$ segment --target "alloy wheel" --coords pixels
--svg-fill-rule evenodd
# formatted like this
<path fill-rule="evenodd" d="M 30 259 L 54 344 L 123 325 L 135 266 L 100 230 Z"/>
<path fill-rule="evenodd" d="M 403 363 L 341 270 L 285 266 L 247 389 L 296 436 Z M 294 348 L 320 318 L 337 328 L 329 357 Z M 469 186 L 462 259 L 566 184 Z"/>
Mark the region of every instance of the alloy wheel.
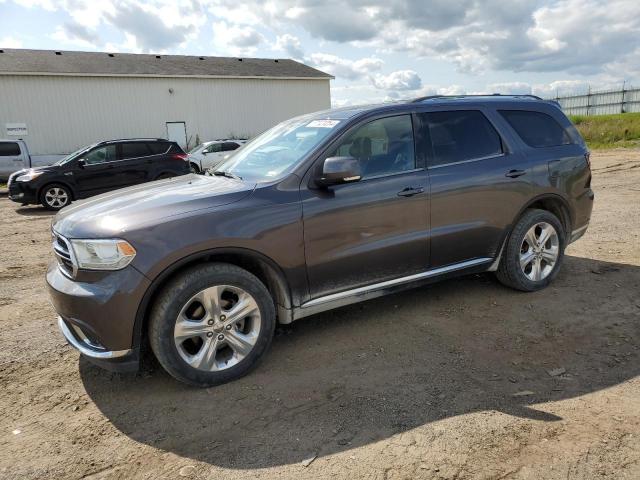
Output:
<path fill-rule="evenodd" d="M 63 188 L 57 187 L 50 187 L 45 193 L 45 202 L 51 207 L 57 209 L 64 207 L 68 203 L 69 199 L 67 192 Z"/>
<path fill-rule="evenodd" d="M 525 235 L 521 245 L 519 259 L 520 267 L 527 278 L 532 281 L 540 281 L 545 279 L 552 271 L 558 259 L 560 248 L 558 235 L 554 227 L 550 224 L 546 222 L 541 222 L 532 226 Z"/>
<path fill-rule="evenodd" d="M 194 368 L 205 371 L 221 371 L 236 365 L 249 355 L 258 340 L 261 326 L 260 310 L 253 296 L 241 288 L 227 285 L 216 285 L 200 291 L 185 303 L 177 317 L 174 329 L 174 341 L 178 352 L 184 361 Z"/>

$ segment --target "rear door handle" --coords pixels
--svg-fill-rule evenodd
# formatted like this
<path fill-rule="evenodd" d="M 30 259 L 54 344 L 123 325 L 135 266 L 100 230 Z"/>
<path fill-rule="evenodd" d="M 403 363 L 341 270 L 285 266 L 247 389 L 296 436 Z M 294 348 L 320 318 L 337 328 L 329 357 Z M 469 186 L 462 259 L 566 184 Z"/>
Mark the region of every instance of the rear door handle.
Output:
<path fill-rule="evenodd" d="M 408 187 L 397 193 L 398 196 L 410 197 L 411 196 L 423 193 L 424 192 L 424 188 L 420 186 L 418 187 Z"/>
<path fill-rule="evenodd" d="M 524 170 L 517 170 L 513 169 L 515 170 L 511 170 L 505 174 L 505 176 L 511 178 L 516 178 L 525 175 L 527 172 Z"/>

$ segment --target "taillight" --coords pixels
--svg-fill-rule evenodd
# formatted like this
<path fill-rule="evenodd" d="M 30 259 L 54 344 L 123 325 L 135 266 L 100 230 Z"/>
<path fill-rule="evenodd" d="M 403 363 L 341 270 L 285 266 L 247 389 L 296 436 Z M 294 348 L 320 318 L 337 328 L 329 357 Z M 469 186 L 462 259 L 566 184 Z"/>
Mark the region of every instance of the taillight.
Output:
<path fill-rule="evenodd" d="M 175 160 L 179 160 L 186 161 L 188 160 L 188 155 L 184 153 L 174 153 L 171 158 Z"/>
<path fill-rule="evenodd" d="M 586 152 L 584 155 L 587 165 L 589 168 L 589 169 L 591 168 L 590 153 L 591 152 Z"/>

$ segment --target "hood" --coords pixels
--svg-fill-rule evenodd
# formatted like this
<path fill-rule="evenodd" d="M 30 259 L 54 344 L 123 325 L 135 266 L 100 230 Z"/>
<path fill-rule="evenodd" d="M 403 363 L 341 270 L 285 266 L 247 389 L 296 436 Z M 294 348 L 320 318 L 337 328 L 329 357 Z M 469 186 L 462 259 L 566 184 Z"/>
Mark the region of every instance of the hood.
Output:
<path fill-rule="evenodd" d="M 70 238 L 103 238 L 123 234 L 128 231 L 161 222 L 170 217 L 204 209 L 230 204 L 248 196 L 255 189 L 255 184 L 225 177 L 213 177 L 190 174 L 164 180 L 155 181 L 114 191 L 93 197 L 87 200 L 77 202 L 61 210 L 54 219 L 52 226 L 59 233 Z"/>

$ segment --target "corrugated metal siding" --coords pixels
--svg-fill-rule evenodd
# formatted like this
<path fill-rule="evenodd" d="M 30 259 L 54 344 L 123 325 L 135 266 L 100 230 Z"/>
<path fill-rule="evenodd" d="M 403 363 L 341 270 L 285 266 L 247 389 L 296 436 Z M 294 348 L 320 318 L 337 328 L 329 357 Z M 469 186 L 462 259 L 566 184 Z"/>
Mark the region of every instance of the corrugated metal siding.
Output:
<path fill-rule="evenodd" d="M 614 114 L 626 112 L 640 112 L 640 89 L 627 89 L 625 90 L 594 92 L 587 94 L 555 98 L 559 103 L 565 113 L 575 115 L 593 115 Z"/>
<path fill-rule="evenodd" d="M 276 80 L 230 79 L 79 77 L 31 76 L 0 76 L 0 138 L 6 136 L 5 123 L 27 123 L 28 135 L 24 137 L 33 155 L 40 155 L 68 153 L 83 145 L 108 139 L 138 137 L 166 137 L 166 122 L 184 121 L 193 145 L 197 133 L 202 141 L 233 136 L 253 136 L 281 121 L 300 114 L 330 108 L 330 80 Z"/>

